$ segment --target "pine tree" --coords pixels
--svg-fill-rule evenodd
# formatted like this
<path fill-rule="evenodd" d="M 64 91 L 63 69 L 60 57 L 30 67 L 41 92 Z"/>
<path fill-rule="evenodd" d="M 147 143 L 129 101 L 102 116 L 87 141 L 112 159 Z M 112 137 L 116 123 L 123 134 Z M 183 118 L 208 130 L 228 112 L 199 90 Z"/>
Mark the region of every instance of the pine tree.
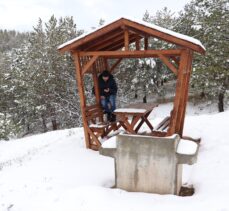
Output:
<path fill-rule="evenodd" d="M 229 50 L 228 41 L 228 37 L 229 31 L 228 27 L 229 23 L 229 10 L 228 1 L 224 0 L 195 0 L 190 3 L 186 5 L 185 10 L 181 14 L 179 19 L 180 25 L 180 32 L 185 31 L 186 34 L 200 39 L 206 48 L 206 56 L 196 56 L 193 66 L 194 71 L 192 78 L 192 88 L 193 86 L 198 93 L 200 89 L 202 96 L 218 98 L 218 105 L 219 111 L 223 111 L 224 103 L 223 101 L 225 93 L 228 88 L 229 84 L 229 74 L 228 67 L 229 69 L 228 56 Z"/>

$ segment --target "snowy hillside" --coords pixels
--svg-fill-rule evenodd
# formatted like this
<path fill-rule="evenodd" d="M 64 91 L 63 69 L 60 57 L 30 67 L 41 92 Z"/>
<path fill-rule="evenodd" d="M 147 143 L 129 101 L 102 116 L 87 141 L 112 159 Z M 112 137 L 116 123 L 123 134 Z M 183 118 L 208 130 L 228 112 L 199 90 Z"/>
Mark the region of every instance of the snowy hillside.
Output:
<path fill-rule="evenodd" d="M 186 117 L 185 129 L 184 133 L 189 136 L 202 138 L 200 150 L 197 164 L 190 166 L 184 166 L 183 183 L 193 184 L 195 188 L 195 194 L 190 197 L 181 197 L 170 195 L 163 195 L 140 193 L 129 193 L 123 190 L 109 188 L 114 185 L 114 172 L 113 159 L 99 155 L 98 152 L 85 149 L 83 139 L 83 132 L 82 128 L 78 128 L 47 133 L 7 142 L 0 142 L 0 211 L 78 211 L 82 210 L 87 211 L 115 211 L 119 210 L 132 211 L 163 211 L 167 210 L 174 211 L 229 211 L 229 170 L 228 166 L 229 160 L 229 129 L 228 125 L 229 117 L 229 111 L 217 114 L 208 114 L 194 115 L 195 112 L 190 112 L 191 115 Z M 153 114 L 151 114 L 152 121 L 161 117 Z M 165 106 L 161 109 L 165 111 L 169 109 Z"/>

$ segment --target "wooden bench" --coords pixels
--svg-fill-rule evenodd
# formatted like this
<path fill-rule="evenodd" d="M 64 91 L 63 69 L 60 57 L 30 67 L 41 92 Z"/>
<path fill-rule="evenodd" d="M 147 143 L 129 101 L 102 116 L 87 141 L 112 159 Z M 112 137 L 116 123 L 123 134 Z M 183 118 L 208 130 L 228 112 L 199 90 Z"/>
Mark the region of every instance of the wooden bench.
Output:
<path fill-rule="evenodd" d="M 89 106 L 88 105 L 85 109 L 85 112 L 88 125 L 90 129 L 94 132 L 97 137 L 98 134 L 98 138 L 100 136 L 104 136 L 102 135 L 105 134 L 105 131 L 108 126 L 108 123 L 104 121 L 104 114 L 103 110 L 101 106 L 97 104 Z"/>
<path fill-rule="evenodd" d="M 154 130 L 159 131 L 166 131 L 166 128 L 167 130 L 170 122 L 170 116 L 168 116 L 164 118 L 154 129 Z"/>
<path fill-rule="evenodd" d="M 94 104 L 96 105 L 87 106 L 85 109 L 86 118 L 89 129 L 92 133 L 89 133 L 92 138 L 91 139 L 91 145 L 95 144 L 96 146 L 100 145 L 100 144 L 99 138 L 101 137 L 102 138 L 106 136 L 113 130 L 115 131 L 116 130 L 121 126 L 117 125 L 117 122 L 112 122 L 112 123 L 104 121 L 104 112 L 101 106 L 102 105 Z"/>

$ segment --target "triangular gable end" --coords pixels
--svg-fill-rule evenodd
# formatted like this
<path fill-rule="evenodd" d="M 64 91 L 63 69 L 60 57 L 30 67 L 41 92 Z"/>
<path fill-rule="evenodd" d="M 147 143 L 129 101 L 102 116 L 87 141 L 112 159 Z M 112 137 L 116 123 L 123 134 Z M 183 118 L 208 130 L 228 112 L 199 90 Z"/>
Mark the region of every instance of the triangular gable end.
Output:
<path fill-rule="evenodd" d="M 118 20 L 94 30 L 94 31 L 80 36 L 61 45 L 58 49 L 62 52 L 69 51 L 88 51 L 97 50 L 95 51 L 104 50 L 117 50 L 124 47 L 124 40 L 123 31 L 127 29 L 130 33 L 130 43 L 136 42 L 136 39 L 140 39 L 144 37 L 154 37 L 158 39 L 166 41 L 166 42 L 174 44 L 184 48 L 187 48 L 200 53 L 203 54 L 205 53 L 205 49 L 199 40 L 193 38 L 170 30 L 142 21 L 134 21 L 126 18 L 122 18 Z"/>

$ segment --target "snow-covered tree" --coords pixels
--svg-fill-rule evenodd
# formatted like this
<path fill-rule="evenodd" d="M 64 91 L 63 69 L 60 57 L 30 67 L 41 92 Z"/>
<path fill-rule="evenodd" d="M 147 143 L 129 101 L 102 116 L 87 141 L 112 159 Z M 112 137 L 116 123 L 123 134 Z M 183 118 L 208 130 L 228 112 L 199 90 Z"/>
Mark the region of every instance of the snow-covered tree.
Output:
<path fill-rule="evenodd" d="M 223 101 L 225 93 L 228 88 L 229 84 L 229 62 L 228 57 L 229 47 L 228 43 L 229 37 L 228 38 L 229 30 L 229 5 L 227 0 L 193 0 L 191 3 L 187 4 L 184 10 L 180 15 L 179 22 L 180 23 L 178 28 L 180 32 L 184 32 L 189 35 L 200 39 L 206 48 L 206 55 L 202 56 L 197 56 L 196 54 L 196 59 L 194 60 L 192 80 L 192 88 L 193 86 L 198 93 L 201 89 L 201 96 L 218 98 L 219 111 L 224 111 L 224 101 Z"/>

